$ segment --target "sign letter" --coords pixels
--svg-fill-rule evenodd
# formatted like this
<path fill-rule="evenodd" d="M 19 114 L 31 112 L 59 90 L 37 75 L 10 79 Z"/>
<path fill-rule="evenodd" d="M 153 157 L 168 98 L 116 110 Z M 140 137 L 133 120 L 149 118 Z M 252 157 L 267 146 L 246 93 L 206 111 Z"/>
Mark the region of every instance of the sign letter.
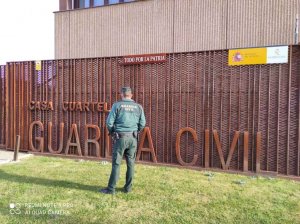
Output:
<path fill-rule="evenodd" d="M 152 139 L 149 127 L 145 127 L 142 134 L 138 150 L 137 156 L 137 160 L 138 162 L 141 155 L 141 152 L 150 152 L 152 156 L 153 162 L 157 163 L 157 159 L 155 153 Z M 143 148 L 143 147 L 146 137 L 148 138 L 149 146 L 149 148 Z"/>
<path fill-rule="evenodd" d="M 98 141 L 100 138 L 100 130 L 98 126 L 97 125 L 93 125 L 89 124 L 87 126 L 86 124 L 85 131 L 85 148 L 84 155 L 87 156 L 88 156 L 88 143 L 92 143 L 95 144 L 96 148 L 96 156 L 99 157 L 100 157 L 100 147 Z M 96 133 L 96 135 L 94 139 L 89 139 L 88 136 L 88 132 L 89 128 L 91 129 L 95 129 Z"/>
<path fill-rule="evenodd" d="M 68 153 L 70 146 L 72 146 L 77 147 L 79 157 L 80 156 L 82 156 L 81 146 L 80 145 L 79 136 L 77 128 L 77 125 L 76 124 L 72 124 L 70 131 L 69 137 L 67 143 L 66 147 L 65 154 L 69 154 Z M 73 134 L 74 131 L 75 137 L 76 142 L 74 143 L 71 142 Z"/>
<path fill-rule="evenodd" d="M 177 132 L 176 141 L 176 153 L 177 159 L 180 164 L 184 166 L 191 166 L 195 165 L 196 162 L 198 158 L 198 155 L 194 155 L 192 162 L 188 163 L 184 162 L 180 154 L 180 145 L 181 135 L 185 132 L 190 132 L 192 135 L 194 139 L 194 142 L 198 142 L 198 138 L 195 130 L 191 128 L 188 127 L 180 129 L 178 133 Z"/>
<path fill-rule="evenodd" d="M 224 157 L 221 145 L 218 134 L 217 130 L 213 130 L 214 140 L 215 138 L 216 145 L 221 163 L 223 169 L 229 169 L 229 165 L 237 143 L 239 136 L 240 132 L 239 131 L 235 131 L 234 137 L 230 148 L 229 154 L 225 165 L 225 162 Z"/>
<path fill-rule="evenodd" d="M 48 125 L 48 149 L 50 153 L 57 154 L 61 153 L 63 149 L 63 140 L 64 134 L 63 136 L 64 128 L 64 123 L 60 123 L 60 139 L 59 148 L 58 150 L 54 150 L 51 145 L 52 139 L 52 122 L 49 122 Z"/>
<path fill-rule="evenodd" d="M 31 150 L 36 152 L 40 151 L 38 152 L 43 152 L 44 144 L 44 138 L 42 137 L 36 137 L 35 139 L 38 143 L 39 141 L 39 147 L 37 148 L 34 147 L 32 139 L 33 131 L 34 124 L 35 125 L 36 125 L 40 127 L 42 133 L 44 131 L 44 127 L 42 123 L 39 121 L 35 121 L 31 123 L 29 129 L 29 145 Z"/>

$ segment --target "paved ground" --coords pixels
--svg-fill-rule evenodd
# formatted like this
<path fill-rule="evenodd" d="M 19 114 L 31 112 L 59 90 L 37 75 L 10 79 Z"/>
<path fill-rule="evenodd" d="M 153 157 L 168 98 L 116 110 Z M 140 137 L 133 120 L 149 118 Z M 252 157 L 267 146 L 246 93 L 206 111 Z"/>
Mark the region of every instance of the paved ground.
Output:
<path fill-rule="evenodd" d="M 2 164 L 12 162 L 14 154 L 14 152 L 12 151 L 0 150 L 0 164 Z M 31 155 L 33 154 L 25 153 L 20 152 L 18 156 L 18 158 L 19 160 L 25 158 L 29 156 L 33 156 Z"/>

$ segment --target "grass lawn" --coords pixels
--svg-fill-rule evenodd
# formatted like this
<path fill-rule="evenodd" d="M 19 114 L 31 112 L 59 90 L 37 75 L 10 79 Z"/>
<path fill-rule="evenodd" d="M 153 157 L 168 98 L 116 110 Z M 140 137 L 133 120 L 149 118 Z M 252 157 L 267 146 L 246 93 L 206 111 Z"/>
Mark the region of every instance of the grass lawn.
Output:
<path fill-rule="evenodd" d="M 70 223 L 74 224 L 89 223 L 200 223 L 287 223 L 300 223 L 300 182 L 279 179 L 260 177 L 248 177 L 239 175 L 219 173 L 211 173 L 167 167 L 157 167 L 138 164 L 136 168 L 135 184 L 132 193 L 128 194 L 121 192 L 121 188 L 124 184 L 126 166 L 124 161 L 121 170 L 121 176 L 118 185 L 117 193 L 113 196 L 98 193 L 98 189 L 106 186 L 110 174 L 111 164 L 92 161 L 80 161 L 65 159 L 34 156 L 18 163 L 1 165 L 0 170 L 0 223 Z"/>

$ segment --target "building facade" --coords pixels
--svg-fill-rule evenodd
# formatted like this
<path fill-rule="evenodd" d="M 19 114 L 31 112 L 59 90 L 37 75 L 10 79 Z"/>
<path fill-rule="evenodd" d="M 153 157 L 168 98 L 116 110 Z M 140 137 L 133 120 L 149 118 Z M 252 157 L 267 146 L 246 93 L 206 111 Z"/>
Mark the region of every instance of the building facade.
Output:
<path fill-rule="evenodd" d="M 138 0 L 61 0 L 60 11 L 55 13 L 56 31 L 56 60 L 12 62 L 0 67 L 0 148 L 16 149 L 15 137 L 20 136 L 20 149 L 41 154 L 93 159 L 110 159 L 112 154 L 112 143 L 105 125 L 106 117 L 113 103 L 119 100 L 119 91 L 122 86 L 131 86 L 134 91 L 134 100 L 143 105 L 147 121 L 146 127 L 141 134 L 137 154 L 137 160 L 190 167 L 220 168 L 226 170 L 262 172 L 300 177 L 300 45 L 294 44 L 297 40 L 296 32 L 296 16 L 300 8 L 300 0 Z M 267 45 L 290 45 L 273 47 L 245 48 Z"/>
<path fill-rule="evenodd" d="M 296 17 L 300 12 L 300 0 L 189 0 L 60 0 L 60 11 L 55 13 L 55 59 L 69 58 L 103 57 L 155 53 L 189 52 L 211 50 L 278 45 L 286 45 L 295 44 L 295 31 Z"/>

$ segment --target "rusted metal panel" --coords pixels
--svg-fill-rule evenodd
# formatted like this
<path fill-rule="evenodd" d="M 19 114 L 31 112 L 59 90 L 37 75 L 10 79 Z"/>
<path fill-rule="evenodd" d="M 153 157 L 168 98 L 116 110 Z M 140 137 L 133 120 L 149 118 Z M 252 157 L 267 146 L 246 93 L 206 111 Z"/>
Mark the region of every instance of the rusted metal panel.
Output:
<path fill-rule="evenodd" d="M 0 146 L 1 148 L 5 147 L 6 141 L 6 104 L 6 100 L 5 98 L 7 94 L 6 93 L 7 90 L 6 85 L 6 68 L 4 65 L 0 65 L 0 128 L 1 126 L 0 133 Z"/>
<path fill-rule="evenodd" d="M 41 70 L 35 70 L 35 62 L 14 62 L 6 64 L 5 85 L 1 90 L 7 93 L 5 98 L 8 112 L 6 128 L 7 136 L 1 138 L 5 138 L 9 149 L 13 148 L 16 135 L 21 135 L 21 150 L 39 150 L 44 153 L 64 154 L 98 158 L 111 156 L 111 142 L 105 126 L 105 121 L 107 114 L 105 104 L 108 110 L 119 97 L 119 91 L 122 86 L 131 86 L 134 91 L 134 99 L 144 106 L 148 127 L 142 137 L 143 141 L 139 148 L 139 159 L 143 161 L 156 161 L 162 163 L 182 164 L 187 166 L 210 167 L 249 171 L 266 171 L 289 175 L 299 175 L 300 154 L 299 149 L 299 102 L 300 46 L 290 46 L 289 64 L 273 64 L 229 67 L 227 64 L 228 50 L 185 53 L 175 53 L 167 54 L 165 63 L 123 65 L 123 57 L 74 59 L 43 61 Z M 1 128 L 5 126 L 0 119 Z M 1 103 L 1 110 L 6 106 Z M 98 110 L 93 107 L 103 106 Z M 35 109 L 30 109 L 30 104 Z"/>

